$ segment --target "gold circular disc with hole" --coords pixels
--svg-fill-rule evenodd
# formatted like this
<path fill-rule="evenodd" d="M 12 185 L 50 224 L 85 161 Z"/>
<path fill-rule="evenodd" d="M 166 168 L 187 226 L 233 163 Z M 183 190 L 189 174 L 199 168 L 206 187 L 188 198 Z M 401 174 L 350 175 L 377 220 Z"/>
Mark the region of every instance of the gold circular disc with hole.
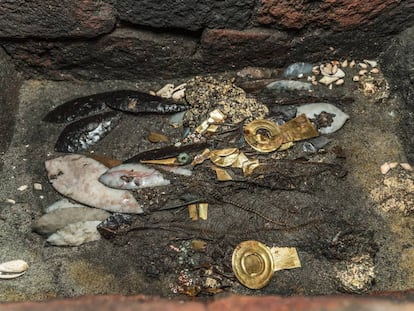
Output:
<path fill-rule="evenodd" d="M 260 152 L 271 152 L 276 150 L 282 145 L 283 141 L 283 137 L 277 124 L 273 122 L 266 120 L 255 120 L 245 125 L 244 130 L 244 138 L 249 145 L 254 149 Z"/>
<path fill-rule="evenodd" d="M 251 289 L 260 289 L 267 285 L 270 281 L 274 273 L 274 264 L 272 255 L 269 248 L 265 245 L 257 241 L 249 240 L 240 243 L 234 250 L 232 258 L 232 267 L 235 275 L 241 284 Z"/>

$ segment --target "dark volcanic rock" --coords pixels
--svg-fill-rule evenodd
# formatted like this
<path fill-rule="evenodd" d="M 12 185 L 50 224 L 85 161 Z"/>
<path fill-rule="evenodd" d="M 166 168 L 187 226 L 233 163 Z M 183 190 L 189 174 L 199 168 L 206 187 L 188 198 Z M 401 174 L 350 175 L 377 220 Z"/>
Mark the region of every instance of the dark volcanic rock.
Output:
<path fill-rule="evenodd" d="M 410 162 L 414 162 L 414 78 L 414 27 L 411 27 L 394 38 L 389 46 L 383 54 L 381 58 L 381 65 L 384 71 L 384 75 L 386 75 L 390 84 L 391 89 L 398 94 L 407 106 L 407 111 L 401 125 L 403 137 L 405 141 L 405 147 L 408 159 Z"/>
<path fill-rule="evenodd" d="M 183 35 L 171 35 L 125 28 L 121 28 L 108 35 L 95 40 L 69 42 L 61 41 L 29 40 L 22 42 L 7 41 L 2 43 L 9 54 L 13 56 L 19 69 L 32 77 L 39 75 L 58 80 L 75 78 L 82 79 L 102 80 L 109 79 L 136 79 L 154 77 L 170 78 L 179 75 L 189 75 L 194 72 L 195 68 L 192 61 L 196 50 L 196 43 L 194 39 Z"/>
<path fill-rule="evenodd" d="M 0 124 L 0 171 L 2 170 L 3 164 L 3 156 L 8 148 L 14 133 L 14 129 L 16 114 L 18 107 L 18 99 L 21 82 L 16 71 L 10 61 L 10 59 L 0 47 Z"/>
<path fill-rule="evenodd" d="M 337 31 L 342 30 L 358 29 L 364 30 L 370 27 L 375 28 L 379 31 L 388 33 L 404 29 L 405 27 L 413 24 L 414 8 L 414 3 L 410 1 L 378 0 L 367 1 L 351 0 L 341 0 L 337 1 L 327 0 L 314 1 L 304 0 L 295 1 L 285 0 L 262 0 L 257 16 L 257 21 L 263 25 L 271 25 L 278 28 L 296 29 L 311 28 L 323 28 Z"/>
<path fill-rule="evenodd" d="M 16 1 L 7 0 L 0 3 L 0 37 L 7 38 L 24 38 L 33 37 L 50 38 L 73 37 L 94 37 L 104 33 L 108 33 L 114 28 L 116 19 L 112 7 L 102 1 L 90 0 L 81 1 L 67 0 L 59 1 L 55 0 L 37 1 L 18 0 Z"/>
<path fill-rule="evenodd" d="M 164 1 L 142 0 L 116 0 L 112 2 L 118 13 L 121 20 L 138 25 L 148 26 L 158 28 L 176 28 L 194 31 L 200 30 L 204 28 L 230 28 L 241 29 L 247 25 L 253 12 L 256 0 L 230 0 L 226 1 L 214 0 L 174 0 Z"/>

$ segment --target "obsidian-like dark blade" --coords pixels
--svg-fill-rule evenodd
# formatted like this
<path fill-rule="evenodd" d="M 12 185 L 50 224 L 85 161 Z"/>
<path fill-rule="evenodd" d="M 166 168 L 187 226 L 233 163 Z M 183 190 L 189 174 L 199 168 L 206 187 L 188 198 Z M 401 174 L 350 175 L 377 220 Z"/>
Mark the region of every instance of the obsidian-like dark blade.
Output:
<path fill-rule="evenodd" d="M 144 160 L 162 159 L 176 156 L 180 153 L 189 152 L 196 152 L 204 149 L 210 146 L 206 141 L 201 143 L 196 143 L 187 145 L 177 146 L 179 147 L 173 145 L 155 149 L 148 150 L 140 153 L 136 155 L 131 158 L 124 161 L 123 163 L 139 163 L 139 161 Z"/>
<path fill-rule="evenodd" d="M 55 145 L 55 150 L 59 152 L 75 152 L 87 149 L 98 142 L 103 138 L 114 128 L 118 125 L 121 117 L 118 112 L 111 111 L 108 112 L 81 119 L 66 126 L 60 135 Z"/>
<path fill-rule="evenodd" d="M 98 95 L 94 95 L 77 98 L 64 103 L 58 106 L 47 114 L 43 119 L 44 122 L 61 123 L 72 122 L 81 118 L 96 114 L 106 109 L 107 107 L 105 103 L 105 97 L 97 96 L 101 94 L 96 94 Z"/>
<path fill-rule="evenodd" d="M 98 95 L 102 95 L 106 94 L 106 104 L 110 107 L 114 109 L 126 112 L 135 113 L 157 113 L 164 114 L 180 112 L 189 109 L 189 105 L 164 98 L 137 91 L 119 90 L 121 91 L 117 91 L 100 94 Z"/>

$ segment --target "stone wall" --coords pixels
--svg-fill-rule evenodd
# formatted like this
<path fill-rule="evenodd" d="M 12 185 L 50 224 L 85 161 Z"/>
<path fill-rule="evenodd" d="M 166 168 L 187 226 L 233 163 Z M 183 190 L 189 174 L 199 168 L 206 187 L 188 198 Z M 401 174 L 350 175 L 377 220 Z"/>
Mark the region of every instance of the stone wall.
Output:
<path fill-rule="evenodd" d="M 160 2 L 148 0 L 47 0 L 41 1 L 19 0 L 5 0 L 0 2 L 0 44 L 26 77 L 43 77 L 53 79 L 129 79 L 186 76 L 192 74 L 237 69 L 248 65 L 280 67 L 289 62 L 306 60 L 311 61 L 334 57 L 375 57 L 384 48 L 391 37 L 414 24 L 414 1 L 376 0 L 367 1 L 347 0 L 227 0 L 168 0 Z"/>

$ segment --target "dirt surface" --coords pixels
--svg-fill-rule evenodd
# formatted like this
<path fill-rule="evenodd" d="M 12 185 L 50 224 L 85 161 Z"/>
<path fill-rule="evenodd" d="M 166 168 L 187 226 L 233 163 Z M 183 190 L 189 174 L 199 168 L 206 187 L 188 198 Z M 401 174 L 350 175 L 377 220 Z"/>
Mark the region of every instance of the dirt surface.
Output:
<path fill-rule="evenodd" d="M 349 271 L 352 264 L 356 265 L 352 278 L 358 273 L 367 278 L 363 290 L 402 290 L 414 287 L 414 267 L 411 259 L 414 253 L 412 242 L 414 222 L 411 211 L 381 208 L 386 199 L 371 195 L 373 190 L 387 186 L 379 166 L 387 161 L 406 162 L 405 153 L 401 143 L 399 121 L 406 111 L 396 96 L 387 92 L 386 83 L 375 94 L 364 94 L 355 83 L 348 81 L 341 87 L 335 87 L 329 94 L 341 96 L 345 94 L 354 98 L 354 102 L 343 104 L 332 102 L 351 116 L 341 130 L 328 136 L 331 140 L 324 153 L 317 154 L 312 160 L 332 159 L 347 172 L 346 176 L 339 176 L 328 170 L 318 174 L 305 169 L 303 176 L 295 179 L 301 185 L 293 190 L 282 190 L 270 179 L 260 183 L 246 182 L 217 182 L 213 173 L 206 167 L 197 167 L 192 178 L 178 178 L 170 185 L 155 190 L 141 191 L 135 195 L 144 202 L 146 213 L 141 216 L 135 216 L 131 231 L 110 240 L 103 239 L 77 247 L 52 247 L 46 244 L 44 237 L 32 232 L 32 223 L 42 215 L 46 207 L 62 197 L 49 185 L 44 167 L 44 160 L 58 156 L 52 149 L 64 125 L 42 123 L 42 117 L 54 107 L 68 100 L 85 95 L 124 88 L 144 90 L 158 89 L 169 81 L 138 81 L 130 82 L 114 81 L 98 83 L 83 82 L 77 83 L 28 80 L 21 87 L 13 139 L 5 155 L 0 187 L 0 262 L 19 258 L 26 260 L 30 266 L 28 272 L 17 280 L 0 280 L 0 301 L 44 300 L 56 297 L 69 297 L 88 294 L 143 294 L 167 297 L 184 297 L 176 291 L 190 292 L 196 287 L 201 289 L 200 297 L 211 295 L 207 282 L 214 282 L 214 292 L 260 295 L 336 294 L 347 290 L 338 272 Z M 302 268 L 277 272 L 268 286 L 260 290 L 249 290 L 238 282 L 231 269 L 231 258 L 234 247 L 243 240 L 258 240 L 270 246 L 296 247 L 302 264 Z M 157 147 L 146 139 L 150 131 L 163 132 L 171 137 L 179 137 L 182 129 L 172 129 L 166 116 L 144 115 L 140 116 L 124 115 L 121 124 L 92 149 L 94 153 L 125 160 L 141 151 Z M 209 204 L 208 220 L 191 221 L 186 208 L 162 212 L 156 211 L 159 207 L 175 205 L 184 195 L 205 199 Z M 412 179 L 412 173 L 396 168 L 386 176 L 394 176 L 398 180 Z M 192 250 L 191 243 L 195 238 L 207 242 L 205 251 Z M 295 172 L 304 168 L 293 160 L 289 168 Z M 145 203 L 145 196 L 159 199 L 159 204 Z M 374 267 L 374 277 L 368 276 L 365 266 Z M 33 190 L 33 183 L 41 183 L 44 190 Z M 268 219 L 248 211 L 245 207 L 253 208 Z M 284 153 L 288 160 L 294 156 L 294 149 Z M 28 190 L 18 191 L 21 185 L 28 185 Z M 2 114 L 0 118 L 7 120 L 11 115 Z M 400 200 L 408 200 L 411 192 Z M 7 199 L 16 200 L 14 205 Z M 274 184 L 271 190 L 267 184 Z"/>

